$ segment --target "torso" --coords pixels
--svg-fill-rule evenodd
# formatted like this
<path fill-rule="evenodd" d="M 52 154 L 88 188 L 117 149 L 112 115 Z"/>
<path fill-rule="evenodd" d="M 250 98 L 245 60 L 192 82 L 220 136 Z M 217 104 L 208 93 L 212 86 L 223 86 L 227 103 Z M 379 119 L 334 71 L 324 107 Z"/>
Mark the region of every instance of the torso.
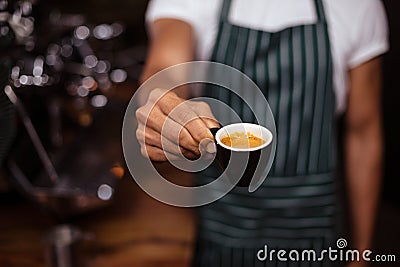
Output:
<path fill-rule="evenodd" d="M 336 112 L 343 112 L 346 106 L 347 86 L 347 72 L 349 68 L 378 53 L 384 52 L 387 48 L 384 27 L 386 22 L 381 1 L 377 0 L 334 0 L 323 0 L 329 27 L 329 33 L 334 69 L 334 87 L 336 99 Z M 233 0 L 229 20 L 232 24 L 249 28 L 271 32 L 279 31 L 285 28 L 299 25 L 315 23 L 317 18 L 313 4 L 313 0 L 252 0 L 250 5 L 248 0 Z M 197 46 L 197 60 L 210 60 L 212 50 L 218 31 L 218 19 L 223 0 L 203 0 L 201 1 L 185 1 L 183 8 L 196 13 L 188 13 L 186 18 L 182 13 L 182 18 L 189 21 L 193 26 L 196 34 Z M 380 33 L 374 33 L 375 37 L 368 43 L 364 44 L 359 42 L 369 42 L 362 37 L 371 35 L 371 30 L 364 26 L 372 15 L 375 20 L 369 27 L 383 28 Z M 178 0 L 168 1 L 168 5 L 173 9 L 173 2 Z"/>

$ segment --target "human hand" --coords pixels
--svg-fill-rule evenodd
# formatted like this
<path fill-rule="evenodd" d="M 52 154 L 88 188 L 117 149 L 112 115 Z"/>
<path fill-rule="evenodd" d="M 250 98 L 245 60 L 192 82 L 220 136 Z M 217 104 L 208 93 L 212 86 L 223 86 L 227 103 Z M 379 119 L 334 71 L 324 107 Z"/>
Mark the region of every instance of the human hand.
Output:
<path fill-rule="evenodd" d="M 180 98 L 174 92 L 163 89 L 154 89 L 150 94 L 145 105 L 141 107 L 136 111 L 136 115 L 138 122 L 138 127 L 136 132 L 136 136 L 141 146 L 141 151 L 142 155 L 154 161 L 166 161 L 167 157 L 173 160 L 182 159 L 181 155 L 191 159 L 197 159 L 203 151 L 210 153 L 215 153 L 215 146 L 213 140 L 213 136 L 209 129 L 220 126 L 214 117 L 208 104 L 204 102 L 196 101 L 191 101 Z"/>

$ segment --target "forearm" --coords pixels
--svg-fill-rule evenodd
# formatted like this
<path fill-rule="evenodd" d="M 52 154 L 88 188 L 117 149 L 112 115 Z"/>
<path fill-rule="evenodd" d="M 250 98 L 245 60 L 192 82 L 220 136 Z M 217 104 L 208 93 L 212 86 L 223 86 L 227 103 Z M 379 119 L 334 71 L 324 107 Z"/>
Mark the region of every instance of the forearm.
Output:
<path fill-rule="evenodd" d="M 349 192 L 349 200 L 351 215 L 353 238 L 354 245 L 359 249 L 364 249 L 371 246 L 372 239 L 380 189 L 382 164 L 381 99 L 381 58 L 377 57 L 354 68 L 349 71 L 349 78 L 350 86 L 346 119 L 345 147 L 346 159 L 346 173 Z"/>
<path fill-rule="evenodd" d="M 374 120 L 359 128 L 355 129 L 349 129 L 346 135 L 346 169 L 350 207 L 351 213 L 352 229 L 354 246 L 360 249 L 365 249 L 370 247 L 372 242 L 373 232 L 380 190 L 382 163 L 382 144 L 381 123 L 378 115 Z"/>
<path fill-rule="evenodd" d="M 195 44 L 193 30 L 190 25 L 183 21 L 172 19 L 161 19 L 154 22 L 151 28 L 150 46 L 145 65 L 139 82 L 142 83 L 156 73 L 164 69 L 180 63 L 191 61 L 194 59 L 194 50 Z M 184 98 L 188 98 L 188 91 L 186 86 L 181 86 L 173 90 L 181 97 Z M 182 79 L 180 77 L 168 77 L 169 82 Z"/>

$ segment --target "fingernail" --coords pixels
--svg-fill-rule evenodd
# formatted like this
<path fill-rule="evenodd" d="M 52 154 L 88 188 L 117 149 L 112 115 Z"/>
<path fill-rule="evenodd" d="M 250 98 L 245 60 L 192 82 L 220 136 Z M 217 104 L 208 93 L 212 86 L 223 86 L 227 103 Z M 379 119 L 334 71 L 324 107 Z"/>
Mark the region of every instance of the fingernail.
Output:
<path fill-rule="evenodd" d="M 216 153 L 216 147 L 214 141 L 208 138 L 201 140 L 199 145 L 200 151 L 204 151 L 210 154 Z"/>
<path fill-rule="evenodd" d="M 207 144 L 206 151 L 211 154 L 217 153 L 216 152 L 216 146 L 214 142 L 211 142 Z"/>

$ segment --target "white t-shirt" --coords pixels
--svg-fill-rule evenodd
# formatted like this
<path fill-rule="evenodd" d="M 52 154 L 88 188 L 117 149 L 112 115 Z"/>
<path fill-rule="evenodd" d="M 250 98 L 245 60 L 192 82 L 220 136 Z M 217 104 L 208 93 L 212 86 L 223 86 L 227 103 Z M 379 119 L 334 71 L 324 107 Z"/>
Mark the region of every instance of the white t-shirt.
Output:
<path fill-rule="evenodd" d="M 334 66 L 334 82 L 337 105 L 337 111 L 344 111 L 346 106 L 346 98 L 348 90 L 348 82 L 347 71 L 352 68 L 381 54 L 388 50 L 388 33 L 386 16 L 383 5 L 380 0 L 323 0 L 324 7 L 328 25 Z M 288 27 L 304 24 L 312 24 L 316 22 L 317 18 L 313 0 L 232 0 L 229 16 L 230 23 L 250 28 L 272 32 L 278 31 Z M 181 20 L 190 24 L 194 29 L 197 47 L 197 60 L 209 60 L 218 31 L 218 23 L 223 0 L 150 0 L 146 16 L 147 23 L 150 27 L 152 21 L 163 18 L 172 18 Z"/>

